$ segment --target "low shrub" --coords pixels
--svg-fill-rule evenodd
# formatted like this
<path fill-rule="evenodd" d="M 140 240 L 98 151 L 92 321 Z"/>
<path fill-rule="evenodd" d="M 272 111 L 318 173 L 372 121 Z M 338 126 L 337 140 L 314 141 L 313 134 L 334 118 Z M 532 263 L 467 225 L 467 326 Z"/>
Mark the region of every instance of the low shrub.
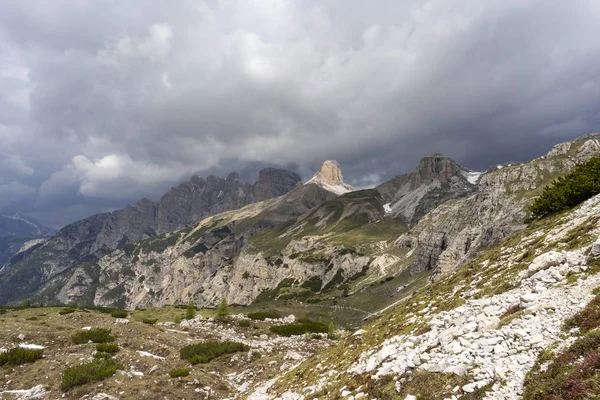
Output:
<path fill-rule="evenodd" d="M 240 320 L 238 323 L 239 326 L 242 327 L 250 327 L 251 324 L 249 320 Z"/>
<path fill-rule="evenodd" d="M 186 346 L 180 350 L 180 355 L 181 359 L 188 360 L 191 364 L 206 363 L 222 355 L 248 351 L 249 347 L 243 343 L 226 341 L 227 342 L 210 341 Z"/>
<path fill-rule="evenodd" d="M 291 337 L 289 336 L 302 335 L 308 333 L 327 333 L 330 331 L 329 326 L 323 323 L 309 320 L 307 319 L 300 319 L 298 323 L 292 324 L 273 326 L 269 327 L 271 331 L 282 336 Z"/>
<path fill-rule="evenodd" d="M 567 320 L 564 325 L 564 329 L 569 329 L 577 327 L 580 328 L 581 332 L 585 333 L 593 329 L 600 327 L 600 296 L 597 296 L 589 302 L 584 309 L 580 311 L 572 317 Z"/>
<path fill-rule="evenodd" d="M 17 347 L 9 350 L 3 353 L 0 353 L 0 366 L 8 365 L 13 366 L 19 365 L 27 363 L 31 363 L 43 357 L 43 350 L 32 349 L 28 349 Z"/>
<path fill-rule="evenodd" d="M 170 370 L 169 374 L 171 378 L 185 377 L 189 375 L 190 374 L 190 370 L 186 369 L 176 369 L 171 371 Z"/>
<path fill-rule="evenodd" d="M 77 310 L 74 308 L 66 308 L 59 311 L 59 315 L 65 315 L 70 314 L 75 312 Z"/>
<path fill-rule="evenodd" d="M 145 324 L 152 325 L 157 324 L 155 323 L 159 320 L 156 318 L 145 318 L 141 321 Z"/>
<path fill-rule="evenodd" d="M 64 373 L 62 379 L 61 388 L 63 391 L 67 391 L 74 387 L 89 383 L 103 380 L 115 374 L 118 368 L 118 365 L 116 361 L 112 359 L 96 359 L 88 363 L 82 364 L 67 368 Z"/>
<path fill-rule="evenodd" d="M 116 309 L 118 310 L 114 310 L 111 312 L 111 316 L 115 318 L 125 318 L 128 316 L 128 312 L 126 310 Z"/>
<path fill-rule="evenodd" d="M 118 352 L 119 351 L 119 347 L 117 343 L 98 343 L 96 346 L 96 350 L 99 352 L 103 352 L 113 354 Z"/>
<path fill-rule="evenodd" d="M 115 341 L 115 337 L 111 335 L 111 330 L 103 328 L 96 328 L 89 330 L 83 330 L 76 333 L 72 335 L 72 339 L 75 344 L 81 344 L 90 342 L 97 343 L 104 343 L 111 342 Z"/>
<path fill-rule="evenodd" d="M 247 317 L 253 320 L 258 320 L 263 321 L 268 318 L 272 319 L 276 319 L 281 318 L 281 317 L 279 313 L 275 311 L 257 311 L 259 312 L 255 312 L 249 313 L 248 312 Z"/>
<path fill-rule="evenodd" d="M 94 353 L 93 358 L 96 359 L 108 359 L 112 358 L 112 354 L 111 354 L 104 352 L 98 351 Z"/>

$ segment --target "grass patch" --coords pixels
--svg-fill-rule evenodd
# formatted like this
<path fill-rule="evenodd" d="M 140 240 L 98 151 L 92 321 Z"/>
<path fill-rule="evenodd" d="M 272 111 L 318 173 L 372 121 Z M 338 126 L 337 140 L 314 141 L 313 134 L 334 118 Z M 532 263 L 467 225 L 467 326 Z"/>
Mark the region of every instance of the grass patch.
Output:
<path fill-rule="evenodd" d="M 89 330 L 83 330 L 76 333 L 72 335 L 72 341 L 76 344 L 82 344 L 90 342 L 97 343 L 104 343 L 111 342 L 115 341 L 115 337 L 111 335 L 111 330 L 103 328 L 96 328 Z"/>
<path fill-rule="evenodd" d="M 301 335 L 309 333 L 329 333 L 329 326 L 323 323 L 309 320 L 307 319 L 300 319 L 298 323 L 292 324 L 273 326 L 269 330 L 280 335 L 288 337 L 297 335 Z"/>
<path fill-rule="evenodd" d="M 74 308 L 66 308 L 59 311 L 59 315 L 65 315 L 70 314 L 75 312 L 77 310 Z"/>
<path fill-rule="evenodd" d="M 226 341 L 227 342 L 209 341 L 208 342 L 198 343 L 198 344 L 186 346 L 180 350 L 180 359 L 187 360 L 192 364 L 207 363 L 214 359 L 226 354 L 249 351 L 249 347 L 243 343 Z"/>
<path fill-rule="evenodd" d="M 190 374 L 190 370 L 188 369 L 174 369 L 176 370 L 172 370 L 169 372 L 169 376 L 172 378 L 186 377 L 187 376 Z"/>
<path fill-rule="evenodd" d="M 75 366 L 66 369 L 63 375 L 61 386 L 62 391 L 67 391 L 74 387 L 89 383 L 103 380 L 115 374 L 118 368 L 118 365 L 116 361 L 112 359 L 96 359 L 88 363 Z"/>
<path fill-rule="evenodd" d="M 519 318 L 522 314 L 524 309 L 521 305 L 515 305 L 510 307 L 507 311 L 500 316 L 500 320 L 498 324 L 497 329 L 499 329 L 504 326 L 509 324 L 512 320 Z"/>
<path fill-rule="evenodd" d="M 43 350 L 32 349 L 28 349 L 17 347 L 9 350 L 3 353 L 0 353 L 0 366 L 14 366 L 34 362 L 39 359 L 43 358 Z"/>
<path fill-rule="evenodd" d="M 145 318 L 141 321 L 145 324 L 149 325 L 153 325 L 157 323 L 158 321 L 158 319 L 156 318 Z"/>

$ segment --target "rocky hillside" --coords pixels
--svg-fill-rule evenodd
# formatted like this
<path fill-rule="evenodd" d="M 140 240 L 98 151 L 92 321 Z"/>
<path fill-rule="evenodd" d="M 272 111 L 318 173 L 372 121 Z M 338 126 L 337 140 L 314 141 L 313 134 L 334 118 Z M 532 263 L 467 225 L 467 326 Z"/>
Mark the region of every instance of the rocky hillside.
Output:
<path fill-rule="evenodd" d="M 543 374 L 555 355 L 564 354 L 565 349 L 587 355 L 597 348 L 597 336 L 586 332 L 600 326 L 596 295 L 600 294 L 600 223 L 600 196 L 596 196 L 572 211 L 530 224 L 527 228 L 483 253 L 476 259 L 436 282 L 404 298 L 373 321 L 346 337 L 337 345 L 312 357 L 294 370 L 255 387 L 248 398 L 253 400 L 280 399 L 394 398 L 405 399 L 482 399 L 499 400 L 520 399 L 525 392 L 529 398 L 566 398 L 552 396 L 543 390 L 555 390 L 564 384 L 564 392 L 578 393 L 573 385 L 584 385 L 583 379 L 594 374 L 594 366 L 575 360 L 563 360 L 561 365 L 565 374 L 574 368 L 579 368 L 579 373 L 571 376 L 572 382 L 562 381 L 560 375 Z M 544 376 L 547 381 L 540 383 L 533 376 L 526 381 L 526 376 L 535 364 L 536 369 L 530 373 Z M 568 397 L 573 399 L 594 398 L 598 391 L 588 386 L 590 397 Z M 585 328 L 570 329 L 584 323 Z"/>
<path fill-rule="evenodd" d="M 527 163 L 498 166 L 481 175 L 477 182 L 477 190 L 471 195 L 446 202 L 433 210 L 424 217 L 407 233 L 399 237 L 396 243 L 399 247 L 414 250 L 417 256 L 411 263 L 411 271 L 415 273 L 423 271 L 434 270 L 437 275 L 445 274 L 468 261 L 482 248 L 488 247 L 524 227 L 524 220 L 527 216 L 526 209 L 532 198 L 540 194 L 543 186 L 569 171 L 577 164 L 583 162 L 600 153 L 600 135 L 588 135 L 569 142 L 558 144 L 546 155 Z"/>
<path fill-rule="evenodd" d="M 191 226 L 209 216 L 249 204 L 285 194 L 300 182 L 299 176 L 286 170 L 268 168 L 260 171 L 258 181 L 253 185 L 241 183 L 237 173 L 231 173 L 226 179 L 210 176 L 206 179 L 196 176 L 169 191 L 156 203 L 146 199 L 141 200 L 133 206 L 110 213 L 99 214 L 71 224 L 60 230 L 45 243 L 31 250 L 4 268 L 4 276 L 0 278 L 0 303 L 5 303 L 18 293 L 32 293 L 51 277 L 62 273 L 77 265 L 86 265 L 92 263 L 120 246 Z"/>

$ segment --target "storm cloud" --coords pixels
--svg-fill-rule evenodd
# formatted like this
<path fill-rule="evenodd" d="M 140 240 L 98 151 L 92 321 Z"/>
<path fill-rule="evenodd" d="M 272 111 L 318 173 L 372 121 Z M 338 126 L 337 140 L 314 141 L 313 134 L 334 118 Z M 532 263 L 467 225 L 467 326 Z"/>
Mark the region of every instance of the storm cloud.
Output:
<path fill-rule="evenodd" d="M 245 0 L 233 1 L 31 1 L 0 2 L 0 212 L 24 212 L 56 227 L 92 213 L 114 209 L 145 196 L 155 200 L 166 189 L 194 173 L 223 175 L 235 169 L 248 181 L 255 180 L 258 169 L 267 165 L 284 166 L 298 171 L 306 180 L 324 159 L 338 159 L 348 182 L 358 187 L 368 187 L 412 169 L 421 157 L 433 152 L 445 153 L 467 167 L 478 171 L 498 162 L 527 160 L 545 153 L 553 144 L 600 128 L 600 37 L 596 23 L 600 18 L 599 1 L 530 0 L 468 1 L 315 1 Z"/>

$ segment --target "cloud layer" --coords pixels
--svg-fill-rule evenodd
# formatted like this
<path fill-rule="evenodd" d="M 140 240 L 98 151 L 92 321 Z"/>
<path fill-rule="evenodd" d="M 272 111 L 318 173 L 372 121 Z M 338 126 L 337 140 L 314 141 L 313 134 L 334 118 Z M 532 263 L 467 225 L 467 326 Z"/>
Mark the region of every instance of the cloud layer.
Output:
<path fill-rule="evenodd" d="M 589 131 L 600 131 L 600 38 L 597 33 L 600 5 L 595 1 L 526 0 L 480 1 L 303 1 L 257 0 L 185 2 L 99 1 L 58 1 L 46 2 L 5 2 L 0 5 L 0 210 L 26 212 L 56 227 L 94 212 L 110 210 L 142 197 L 157 198 L 165 189 L 192 174 L 224 174 L 236 168 L 248 182 L 254 180 L 258 169 L 266 165 L 292 166 L 307 179 L 323 159 L 338 159 L 349 182 L 357 186 L 369 186 L 413 168 L 421 156 L 442 151 L 471 169 L 484 169 L 492 163 L 536 157 L 558 142 Z"/>

